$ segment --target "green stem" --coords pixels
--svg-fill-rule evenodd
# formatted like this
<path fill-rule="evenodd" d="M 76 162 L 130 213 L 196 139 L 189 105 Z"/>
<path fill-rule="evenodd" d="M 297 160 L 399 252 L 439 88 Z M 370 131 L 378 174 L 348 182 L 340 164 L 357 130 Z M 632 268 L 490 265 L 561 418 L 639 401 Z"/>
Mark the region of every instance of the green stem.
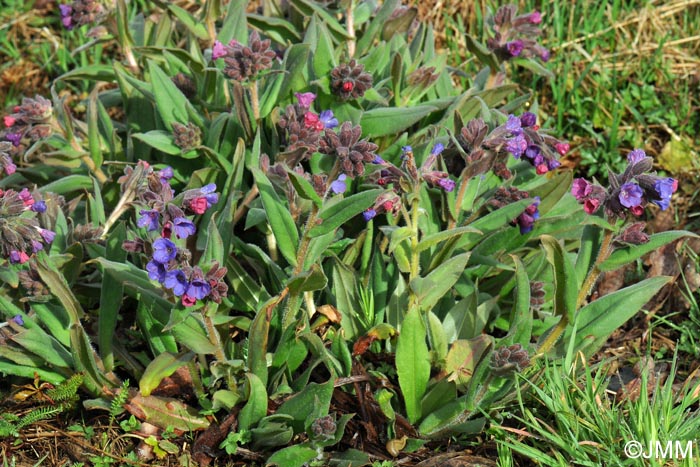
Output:
<path fill-rule="evenodd" d="M 409 227 L 411 231 L 411 256 L 409 276 L 409 284 L 416 278 L 418 277 L 420 264 L 419 263 L 420 255 L 418 251 L 419 235 L 419 230 L 418 226 L 419 222 L 420 202 L 419 194 L 420 184 L 414 184 L 414 186 L 411 203 L 411 217 Z M 411 310 L 416 304 L 416 296 L 412 289 L 409 286 L 409 295 L 408 310 Z"/>
<path fill-rule="evenodd" d="M 598 266 L 610 255 L 613 235 L 612 231 L 606 230 L 597 256 L 593 266 L 589 272 L 578 294 L 575 309 L 577 313 L 584 301 L 591 291 L 601 272 Z M 567 316 L 563 315 L 555 327 L 544 340 L 537 352 L 536 358 L 545 355 L 555 344 L 564 332 L 569 323 Z"/>
<path fill-rule="evenodd" d="M 215 357 L 218 363 L 222 365 L 222 366 L 227 365 L 227 360 L 219 333 L 214 324 L 210 314 L 215 312 L 216 306 L 210 312 L 210 303 L 207 303 L 202 313 L 203 319 L 210 342 L 215 348 Z M 226 379 L 229 390 L 235 391 L 237 387 L 235 380 L 231 374 L 230 371 L 226 370 Z"/>
<path fill-rule="evenodd" d="M 465 193 L 470 180 L 467 180 L 463 177 L 466 172 L 466 168 L 463 172 L 461 177 L 462 181 L 459 188 L 455 201 L 455 217 L 450 219 L 448 223 L 448 229 L 455 228 L 458 220 L 460 216 L 462 205 Z"/>
<path fill-rule="evenodd" d="M 346 42 L 348 49 L 348 54 L 350 58 L 354 57 L 356 45 L 355 39 L 356 39 L 354 24 L 354 1 L 351 1 L 346 11 L 346 27 L 349 38 Z"/>

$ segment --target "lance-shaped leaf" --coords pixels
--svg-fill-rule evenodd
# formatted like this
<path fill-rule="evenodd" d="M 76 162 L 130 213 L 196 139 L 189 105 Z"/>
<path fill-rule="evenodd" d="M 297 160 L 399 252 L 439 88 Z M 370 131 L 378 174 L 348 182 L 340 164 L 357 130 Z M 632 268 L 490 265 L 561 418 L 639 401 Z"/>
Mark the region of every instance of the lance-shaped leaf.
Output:
<path fill-rule="evenodd" d="M 404 317 L 397 343 L 395 360 L 399 383 L 404 399 L 408 418 L 411 423 L 415 423 L 421 416 L 421 401 L 425 393 L 430 375 L 430 355 L 426 340 L 426 329 L 420 312 L 417 308 L 413 308 Z"/>
<path fill-rule="evenodd" d="M 190 362 L 194 355 L 193 351 L 178 355 L 174 355 L 165 351 L 159 355 L 149 363 L 139 381 L 139 390 L 143 396 L 150 396 L 151 392 L 158 387 L 163 379 L 170 376 L 181 367 Z"/>
<path fill-rule="evenodd" d="M 72 324 L 78 323 L 84 313 L 78 301 L 66 281 L 64 277 L 55 267 L 51 262 L 45 252 L 41 251 L 37 254 L 37 270 L 42 280 L 47 286 L 52 294 L 56 296 L 68 313 Z"/>
<path fill-rule="evenodd" d="M 289 415 L 294 418 L 290 423 L 296 434 L 304 431 L 307 418 L 313 411 L 324 415 L 328 414 L 330 404 L 334 386 L 334 378 L 330 378 L 327 382 L 321 384 L 311 383 L 304 388 L 300 392 L 284 402 L 278 409 L 276 413 Z"/>
<path fill-rule="evenodd" d="M 469 259 L 470 253 L 464 253 L 454 257 L 437 267 L 425 277 L 417 277 L 411 281 L 410 287 L 416 295 L 416 300 L 421 310 L 430 310 L 452 287 L 457 281 L 463 272 Z"/>
<path fill-rule="evenodd" d="M 241 410 L 238 418 L 239 424 L 239 430 L 248 430 L 266 415 L 268 406 L 267 391 L 262 381 L 254 373 L 247 373 L 246 376 L 248 382 L 247 389 L 248 397 L 247 402 Z"/>
<path fill-rule="evenodd" d="M 350 219 L 359 214 L 371 206 L 379 195 L 386 191 L 381 189 L 374 189 L 355 194 L 336 202 L 332 199 L 319 211 L 318 220 L 318 225 L 314 226 L 309 232 L 309 237 L 316 237 L 325 234 L 334 230 Z"/>
<path fill-rule="evenodd" d="M 583 307 L 576 316 L 577 323 L 576 339 L 574 347 L 576 351 L 582 349 L 586 355 L 590 356 L 602 346 L 611 334 L 639 311 L 662 287 L 670 282 L 674 278 L 667 276 L 657 276 L 642 281 L 629 287 L 625 288 L 604 296 Z M 566 335 L 561 343 L 561 352 L 569 340 Z"/>
<path fill-rule="evenodd" d="M 301 444 L 284 448 L 278 451 L 268 458 L 267 465 L 275 465 L 281 467 L 302 467 L 317 456 L 317 450 L 307 445 Z"/>
<path fill-rule="evenodd" d="M 360 124 L 363 130 L 363 136 L 368 137 L 375 137 L 398 134 L 404 131 L 428 115 L 438 110 L 438 107 L 427 105 L 420 105 L 411 107 L 383 107 L 377 108 L 364 112 L 361 119 Z"/>
<path fill-rule="evenodd" d="M 312 201 L 316 206 L 320 208 L 322 204 L 322 199 L 316 192 L 310 182 L 300 175 L 292 170 L 287 170 L 289 178 L 300 198 Z"/>
<path fill-rule="evenodd" d="M 685 236 L 697 238 L 699 236 L 687 231 L 667 231 L 659 233 L 650 236 L 648 242 L 640 245 L 633 245 L 617 249 L 604 261 L 598 266 L 601 271 L 609 271 L 614 270 L 639 258 L 645 254 L 655 250 L 673 241 Z"/>
<path fill-rule="evenodd" d="M 187 405 L 177 399 L 164 397 L 152 396 L 144 396 L 140 394 L 136 394 L 124 406 L 126 410 L 140 420 L 150 423 L 162 429 L 171 429 L 180 434 L 194 431 L 205 430 L 210 424 L 209 420 L 199 415 L 198 410 L 193 407 Z"/>
<path fill-rule="evenodd" d="M 578 282 L 574 266 L 561 245 L 555 238 L 547 235 L 541 235 L 542 243 L 546 251 L 548 260 L 553 267 L 554 286 L 555 290 L 554 314 L 560 316 L 565 316 L 572 323 L 576 310 L 576 306 L 578 291 Z"/>
<path fill-rule="evenodd" d="M 310 269 L 310 270 L 299 273 L 291 277 L 287 285 L 291 295 L 299 295 L 303 292 L 321 290 L 327 285 L 327 279 L 321 267 L 317 264 L 313 264 Z"/>
<path fill-rule="evenodd" d="M 278 196 L 269 180 L 263 172 L 257 168 L 253 168 L 252 170 L 261 198 L 267 217 L 278 245 L 279 250 L 291 265 L 296 266 L 296 253 L 299 240 L 299 235 L 293 219 L 288 209 Z"/>

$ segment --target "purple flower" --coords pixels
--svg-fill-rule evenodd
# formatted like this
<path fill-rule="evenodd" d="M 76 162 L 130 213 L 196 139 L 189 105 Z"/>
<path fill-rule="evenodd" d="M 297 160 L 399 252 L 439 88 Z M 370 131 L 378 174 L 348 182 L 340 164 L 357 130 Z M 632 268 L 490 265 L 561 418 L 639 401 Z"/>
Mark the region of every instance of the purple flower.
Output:
<path fill-rule="evenodd" d="M 71 5 L 59 5 L 61 20 L 62 23 L 66 29 L 70 30 L 73 28 L 72 19 L 72 9 Z"/>
<path fill-rule="evenodd" d="M 374 218 L 377 214 L 376 210 L 370 208 L 370 209 L 367 210 L 363 212 L 363 217 L 365 221 L 368 221 Z"/>
<path fill-rule="evenodd" d="M 380 156 L 376 155 L 372 163 L 381 165 L 386 163 Z"/>
<path fill-rule="evenodd" d="M 11 161 L 4 163 L 4 170 L 6 174 L 7 175 L 11 175 L 16 172 L 17 166 Z"/>
<path fill-rule="evenodd" d="M 226 55 L 226 51 L 225 47 L 220 41 L 216 40 L 212 48 L 212 59 L 215 60 L 219 58 L 223 57 Z"/>
<path fill-rule="evenodd" d="M 200 188 L 201 193 L 203 194 L 207 201 L 207 209 L 218 202 L 219 196 L 216 192 L 216 184 L 212 183 L 204 186 Z"/>
<path fill-rule="evenodd" d="M 571 192 L 574 197 L 580 202 L 586 198 L 591 194 L 592 190 L 592 185 L 586 180 L 582 178 L 578 178 L 573 180 Z"/>
<path fill-rule="evenodd" d="M 168 166 L 157 172 L 157 174 L 160 178 L 161 183 L 164 184 L 168 182 L 169 180 L 173 178 L 174 174 L 172 167 Z"/>
<path fill-rule="evenodd" d="M 512 154 L 515 158 L 519 158 L 526 150 L 528 146 L 527 140 L 520 134 L 510 139 L 506 142 L 506 150 Z"/>
<path fill-rule="evenodd" d="M 541 149 L 539 146 L 535 145 L 529 145 L 525 151 L 525 156 L 530 159 L 534 161 L 535 165 L 539 165 L 536 159 L 541 153 Z"/>
<path fill-rule="evenodd" d="M 31 240 L 33 254 L 41 250 L 43 250 L 44 246 L 42 243 L 36 240 Z"/>
<path fill-rule="evenodd" d="M 646 156 L 646 154 L 644 150 L 640 149 L 635 149 L 627 155 L 627 159 L 630 164 L 635 164 L 643 160 Z"/>
<path fill-rule="evenodd" d="M 455 186 L 455 182 L 449 178 L 442 178 L 437 181 L 437 185 L 441 187 L 444 191 L 448 192 L 452 192 L 454 190 Z"/>
<path fill-rule="evenodd" d="M 56 235 L 57 234 L 53 231 L 39 228 L 39 232 L 43 239 L 45 243 L 50 244 L 54 239 Z"/>
<path fill-rule="evenodd" d="M 6 140 L 10 141 L 13 145 L 13 146 L 18 147 L 20 144 L 21 139 L 23 134 L 19 133 L 7 133 L 5 136 Z"/>
<path fill-rule="evenodd" d="M 561 162 L 555 159 L 548 159 L 546 163 L 548 167 L 549 170 L 553 170 L 561 166 Z"/>
<path fill-rule="evenodd" d="M 347 190 L 347 185 L 345 181 L 348 175 L 345 174 L 340 174 L 336 180 L 331 183 L 330 188 L 335 194 L 343 193 Z"/>
<path fill-rule="evenodd" d="M 41 200 L 40 200 L 38 201 L 37 201 L 32 205 L 30 209 L 34 212 L 38 213 L 42 213 L 46 211 L 47 207 L 45 201 Z"/>
<path fill-rule="evenodd" d="M 20 326 L 24 326 L 24 321 L 22 316 L 18 314 L 9 320 Z"/>
<path fill-rule="evenodd" d="M 542 16 L 540 12 L 536 10 L 530 14 L 529 18 L 529 22 L 532 24 L 540 24 L 542 21 Z"/>
<path fill-rule="evenodd" d="M 165 264 L 174 259 L 177 253 L 177 248 L 175 244 L 168 239 L 164 238 L 159 238 L 153 242 L 153 259 L 160 263 Z"/>
<path fill-rule="evenodd" d="M 431 155 L 436 156 L 440 154 L 444 151 L 445 148 L 443 144 L 441 143 L 436 143 L 433 148 L 431 152 Z"/>
<path fill-rule="evenodd" d="M 516 40 L 506 43 L 506 47 L 511 56 L 515 57 L 519 56 L 522 52 L 524 48 L 524 43 L 520 40 Z"/>
<path fill-rule="evenodd" d="M 155 280 L 162 284 L 165 279 L 167 273 L 165 265 L 161 263 L 154 260 L 152 260 L 147 263 L 145 268 L 148 273 L 148 276 L 151 280 Z"/>
<path fill-rule="evenodd" d="M 160 213 L 155 210 L 140 210 L 141 217 L 137 220 L 137 227 L 146 227 L 148 232 L 149 231 L 159 230 L 159 221 Z"/>
<path fill-rule="evenodd" d="M 505 128 L 516 136 L 521 134 L 521 119 L 511 114 L 508 117 L 508 119 L 505 124 Z"/>
<path fill-rule="evenodd" d="M 541 48 L 539 51 L 539 56 L 542 61 L 546 62 L 550 59 L 551 55 L 550 51 L 549 50 L 545 48 Z"/>
<path fill-rule="evenodd" d="M 319 121 L 323 124 L 324 128 L 332 129 L 338 126 L 339 122 L 334 116 L 332 110 L 325 110 L 320 113 L 319 117 Z"/>
<path fill-rule="evenodd" d="M 672 194 L 677 190 L 678 183 L 676 179 L 670 178 L 661 178 L 655 181 L 654 188 L 658 195 L 660 199 L 658 200 L 652 200 L 655 204 L 659 205 L 662 210 L 666 210 L 669 206 Z"/>
<path fill-rule="evenodd" d="M 186 218 L 182 217 L 178 217 L 173 220 L 173 229 L 177 238 L 185 238 L 196 233 L 196 228 L 192 221 Z"/>
<path fill-rule="evenodd" d="M 202 299 L 209 295 L 211 287 L 205 280 L 201 279 L 193 279 L 190 283 L 185 294 L 196 299 Z"/>
<path fill-rule="evenodd" d="M 309 108 L 315 99 L 316 95 L 310 92 L 304 93 L 295 93 L 295 97 L 297 98 L 298 105 L 302 107 Z"/>
<path fill-rule="evenodd" d="M 620 187 L 620 192 L 618 196 L 620 203 L 625 207 L 629 208 L 633 208 L 641 205 L 642 202 L 643 192 L 642 188 L 638 185 L 634 183 L 626 183 Z"/>
<path fill-rule="evenodd" d="M 524 127 L 531 127 L 535 125 L 536 124 L 536 120 L 537 118 L 535 114 L 531 112 L 524 112 L 520 117 L 521 126 Z"/>
<path fill-rule="evenodd" d="M 189 285 L 186 276 L 182 270 L 176 270 L 168 271 L 163 282 L 165 287 L 172 290 L 175 296 L 180 296 L 184 294 L 187 289 Z"/>
<path fill-rule="evenodd" d="M 9 259 L 12 264 L 23 264 L 27 261 L 29 260 L 29 256 L 23 251 L 22 251 L 12 250 L 9 255 Z"/>
<path fill-rule="evenodd" d="M 539 219 L 540 215 L 538 209 L 540 202 L 540 198 L 535 196 L 535 202 L 526 208 L 524 212 L 518 217 L 517 222 L 520 228 L 520 233 L 523 234 L 530 232 L 533 228 L 535 220 Z"/>

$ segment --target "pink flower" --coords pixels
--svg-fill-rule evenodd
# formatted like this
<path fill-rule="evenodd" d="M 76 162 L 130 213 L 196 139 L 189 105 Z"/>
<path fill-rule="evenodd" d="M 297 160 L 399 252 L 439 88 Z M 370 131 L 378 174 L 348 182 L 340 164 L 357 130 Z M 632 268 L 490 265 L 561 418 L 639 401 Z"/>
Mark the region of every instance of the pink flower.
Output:
<path fill-rule="evenodd" d="M 205 213 L 207 208 L 207 201 L 205 197 L 199 197 L 191 200 L 189 204 L 189 208 L 191 209 L 193 213 L 201 215 Z"/>
<path fill-rule="evenodd" d="M 530 14 L 529 18 L 529 22 L 532 24 L 540 24 L 542 21 L 542 16 L 540 12 L 539 11 L 535 11 Z"/>
<path fill-rule="evenodd" d="M 556 151 L 561 155 L 564 156 L 570 149 L 570 145 L 567 143 L 557 143 L 555 146 Z"/>
<path fill-rule="evenodd" d="M 4 117 L 4 124 L 7 128 L 11 127 L 16 123 L 16 119 L 13 117 L 9 115 L 5 116 Z"/>
<path fill-rule="evenodd" d="M 193 306 L 196 302 L 196 298 L 190 296 L 186 294 L 185 293 L 182 297 L 181 301 L 182 305 L 188 307 Z"/>
<path fill-rule="evenodd" d="M 226 55 L 226 50 L 224 46 L 220 41 L 216 40 L 212 48 L 212 59 L 215 60 L 222 57 Z"/>
<path fill-rule="evenodd" d="M 585 200 L 584 205 L 584 211 L 589 214 L 593 214 L 599 208 L 600 204 L 600 200 L 595 198 L 589 198 Z"/>
<path fill-rule="evenodd" d="M 548 166 L 545 164 L 541 164 L 536 167 L 536 172 L 539 176 L 540 175 L 547 173 L 549 170 Z"/>
<path fill-rule="evenodd" d="M 298 104 L 302 107 L 309 108 L 317 96 L 313 93 L 309 92 L 305 93 L 295 93 L 295 97 L 297 98 Z"/>
<path fill-rule="evenodd" d="M 320 120 L 318 115 L 312 112 L 306 112 L 304 115 L 304 119 L 305 125 L 307 129 L 314 129 L 320 131 L 324 129 L 324 124 Z"/>
<path fill-rule="evenodd" d="M 571 192 L 573 196 L 575 196 L 576 200 L 580 202 L 590 195 L 592 191 L 592 186 L 589 182 L 582 178 L 574 179 Z"/>

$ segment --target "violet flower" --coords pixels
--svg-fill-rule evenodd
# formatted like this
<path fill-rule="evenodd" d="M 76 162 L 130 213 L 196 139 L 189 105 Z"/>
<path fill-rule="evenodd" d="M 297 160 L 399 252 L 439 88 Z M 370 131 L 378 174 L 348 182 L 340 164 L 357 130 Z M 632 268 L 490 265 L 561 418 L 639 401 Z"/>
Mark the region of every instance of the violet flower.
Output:
<path fill-rule="evenodd" d="M 626 183 L 620 187 L 619 200 L 622 205 L 628 208 L 633 208 L 641 205 L 643 196 L 643 192 L 642 188 L 638 185 L 634 183 Z"/>
<path fill-rule="evenodd" d="M 154 231 L 159 229 L 159 225 L 160 213 L 155 210 L 140 210 L 141 217 L 137 220 L 137 227 L 146 227 L 148 231 Z"/>
<path fill-rule="evenodd" d="M 189 285 L 186 276 L 182 270 L 176 269 L 177 270 L 168 271 L 165 276 L 163 283 L 165 287 L 171 289 L 174 295 L 179 297 L 183 295 L 187 289 Z"/>
<path fill-rule="evenodd" d="M 165 279 L 167 271 L 165 265 L 155 260 L 152 260 L 147 263 L 145 268 L 148 273 L 149 279 L 157 281 L 160 283 L 163 283 Z"/>
<path fill-rule="evenodd" d="M 165 264 L 169 262 L 174 259 L 177 253 L 177 248 L 175 244 L 171 241 L 165 238 L 159 238 L 153 242 L 153 259 L 158 262 Z"/>
<path fill-rule="evenodd" d="M 177 237 L 183 239 L 187 237 L 196 233 L 196 228 L 193 222 L 186 218 L 182 217 L 178 217 L 173 220 L 173 224 L 172 229 Z"/>
<path fill-rule="evenodd" d="M 337 179 L 330 184 L 330 188 L 333 193 L 336 194 L 344 193 L 347 188 L 346 180 L 347 176 L 346 174 L 340 174 Z"/>

